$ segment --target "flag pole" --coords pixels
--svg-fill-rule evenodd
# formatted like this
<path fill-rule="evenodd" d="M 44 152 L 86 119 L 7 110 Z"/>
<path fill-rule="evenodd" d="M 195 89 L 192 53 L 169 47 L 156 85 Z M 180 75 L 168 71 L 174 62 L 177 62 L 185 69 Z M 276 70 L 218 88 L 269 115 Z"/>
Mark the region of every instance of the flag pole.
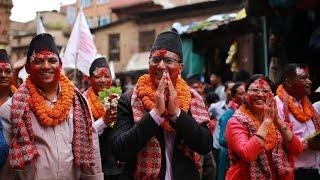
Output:
<path fill-rule="evenodd" d="M 77 64 L 78 56 L 79 46 L 79 42 L 81 37 L 80 37 L 76 40 L 78 41 L 77 44 L 78 48 L 77 46 L 76 57 L 75 61 L 74 76 L 74 81 L 77 82 Z M 79 8 L 79 16 L 81 16 L 82 6 Z M 81 17 L 79 19 L 79 26 L 81 26 Z M 81 34 L 79 33 L 81 28 L 82 27 L 79 27 L 78 30 L 79 31 L 78 34 Z"/>
<path fill-rule="evenodd" d="M 73 77 L 75 84 L 77 81 L 77 76 L 76 78 L 77 74 L 77 62 L 78 54 L 78 50 L 76 53 L 76 57 L 74 71 L 74 79 Z"/>

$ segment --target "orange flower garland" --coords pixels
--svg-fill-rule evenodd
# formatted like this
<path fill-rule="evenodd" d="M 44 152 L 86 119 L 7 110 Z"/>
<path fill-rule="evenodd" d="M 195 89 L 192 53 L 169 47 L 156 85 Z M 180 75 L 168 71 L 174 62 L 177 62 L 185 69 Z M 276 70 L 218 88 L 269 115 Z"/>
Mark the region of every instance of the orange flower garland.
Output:
<path fill-rule="evenodd" d="M 137 94 L 138 96 L 142 101 L 145 108 L 150 111 L 154 106 L 155 93 L 156 89 L 151 80 L 151 78 L 149 74 L 145 74 L 139 78 L 136 86 L 137 88 Z M 175 89 L 176 89 L 179 102 L 179 106 L 183 111 L 188 112 L 190 106 L 191 98 L 191 94 L 189 90 L 188 86 L 184 80 L 179 77 L 176 82 L 176 84 Z M 170 132 L 175 130 L 170 126 L 168 119 L 165 119 L 165 120 L 161 125 L 165 130 Z M 167 115 L 167 111 L 163 114 Z"/>
<path fill-rule="evenodd" d="M 17 90 L 17 88 L 15 86 L 11 85 L 10 88 L 12 94 L 16 92 Z"/>
<path fill-rule="evenodd" d="M 51 109 L 45 101 L 44 97 L 39 94 L 37 88 L 30 79 L 29 77 L 27 78 L 26 83 L 27 88 L 29 91 L 30 99 L 29 103 L 32 110 L 35 114 L 41 124 L 47 126 L 55 126 L 60 123 L 66 120 L 72 105 L 73 101 L 74 93 L 74 89 L 72 84 L 69 79 L 65 76 L 64 75 L 60 75 L 60 80 L 59 82 L 61 87 L 61 91 L 57 101 L 55 105 Z"/>
<path fill-rule="evenodd" d="M 276 140 L 276 129 L 273 123 L 269 126 L 268 132 L 264 146 L 264 147 L 267 151 L 272 150 L 275 146 L 277 141 Z M 257 120 L 250 110 L 243 105 L 244 106 L 240 106 L 239 111 L 240 111 L 245 114 L 249 117 L 249 120 L 253 122 L 257 130 L 260 127 L 261 123 L 261 122 Z"/>
<path fill-rule="evenodd" d="M 98 119 L 105 115 L 105 110 L 103 105 L 99 99 L 99 98 L 95 93 L 92 87 L 90 87 L 87 94 L 88 100 L 90 107 L 92 110 L 93 115 L 95 119 Z"/>
<path fill-rule="evenodd" d="M 309 120 L 309 119 L 313 119 L 314 115 L 312 108 L 313 108 L 311 104 L 306 96 L 301 100 L 302 108 L 302 110 L 295 104 L 294 99 L 292 96 L 288 95 L 282 85 L 280 85 L 277 90 L 277 94 L 283 102 L 284 100 L 285 102 L 285 95 L 287 95 L 288 106 L 290 111 L 296 119 L 300 121 L 301 122 L 305 122 Z"/>

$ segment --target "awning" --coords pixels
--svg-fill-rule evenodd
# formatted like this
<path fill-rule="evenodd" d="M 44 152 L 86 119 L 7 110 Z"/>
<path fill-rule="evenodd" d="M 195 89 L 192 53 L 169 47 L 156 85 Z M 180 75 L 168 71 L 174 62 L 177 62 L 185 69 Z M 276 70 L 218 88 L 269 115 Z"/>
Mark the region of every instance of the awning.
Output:
<path fill-rule="evenodd" d="M 217 14 L 210 17 L 205 20 L 197 22 L 193 22 L 187 25 L 182 26 L 179 22 L 175 22 L 172 26 L 175 30 L 176 29 L 179 34 L 189 34 L 197 31 L 206 30 L 210 31 L 213 30 L 218 29 L 220 26 L 231 23 L 231 22 L 236 21 L 243 19 L 247 17 L 245 9 L 241 9 L 240 11 L 231 13 L 221 14 Z"/>
<path fill-rule="evenodd" d="M 112 0 L 109 4 L 109 8 L 113 9 L 122 8 L 128 7 L 136 5 L 145 3 L 152 2 L 152 0 Z"/>
<path fill-rule="evenodd" d="M 133 71 L 143 70 L 147 70 L 149 67 L 149 58 L 150 52 L 139 52 L 141 53 L 136 53 L 132 55 L 132 56 L 129 60 L 125 68 L 124 67 L 124 72 Z"/>

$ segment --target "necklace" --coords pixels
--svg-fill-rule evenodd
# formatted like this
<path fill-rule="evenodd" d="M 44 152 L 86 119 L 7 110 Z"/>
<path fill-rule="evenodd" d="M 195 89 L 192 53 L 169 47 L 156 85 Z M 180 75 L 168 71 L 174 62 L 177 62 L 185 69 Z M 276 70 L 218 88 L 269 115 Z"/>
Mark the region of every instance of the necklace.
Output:
<path fill-rule="evenodd" d="M 276 143 L 276 130 L 274 125 L 275 124 L 271 123 L 268 129 L 268 133 L 265 142 L 264 147 L 268 152 L 268 150 L 272 150 L 275 147 Z M 243 106 L 240 106 L 239 111 L 240 111 L 245 114 L 254 125 L 257 130 L 258 130 L 259 126 L 260 128 L 261 123 L 252 113 L 245 105 L 241 105 Z"/>
<path fill-rule="evenodd" d="M 95 93 L 92 87 L 90 87 L 87 94 L 88 100 L 90 107 L 92 110 L 93 115 L 95 119 L 99 119 L 100 118 L 105 114 L 105 110 L 103 105 L 100 101 L 98 96 Z"/>
<path fill-rule="evenodd" d="M 62 75 L 60 75 L 60 80 L 59 82 L 61 87 L 61 91 L 55 104 L 51 109 L 46 102 L 44 96 L 40 95 L 37 88 L 33 83 L 29 77 L 27 78 L 26 83 L 27 88 L 29 91 L 30 98 L 29 102 L 31 108 L 38 120 L 42 125 L 49 126 L 55 126 L 60 123 L 66 120 L 72 105 L 73 101 L 74 91 L 73 86 L 71 82 L 66 76 Z"/>
<path fill-rule="evenodd" d="M 303 97 L 301 101 L 302 109 L 297 106 L 295 102 L 293 97 L 287 94 L 287 93 L 283 87 L 284 86 L 280 85 L 277 90 L 277 94 L 282 101 L 287 101 L 288 103 L 289 110 L 295 118 L 301 122 L 305 122 L 314 117 L 313 110 L 312 112 L 311 106 L 312 106 L 307 97 Z"/>

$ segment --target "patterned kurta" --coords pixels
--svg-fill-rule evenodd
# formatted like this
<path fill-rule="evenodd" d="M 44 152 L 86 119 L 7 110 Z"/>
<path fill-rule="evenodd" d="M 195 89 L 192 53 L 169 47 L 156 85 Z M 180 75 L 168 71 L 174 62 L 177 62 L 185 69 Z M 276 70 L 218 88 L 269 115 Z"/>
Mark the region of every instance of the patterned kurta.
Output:
<path fill-rule="evenodd" d="M 89 179 L 87 180 L 96 179 L 103 179 L 103 174 L 101 168 L 101 163 L 98 136 L 96 131 L 93 127 L 93 137 L 94 153 L 95 165 L 89 169 L 83 169 L 76 167 L 73 161 L 74 158 L 72 146 L 73 136 L 73 107 L 71 109 L 67 120 L 53 127 L 44 126 L 39 123 L 34 114 L 32 114 L 32 125 L 35 141 L 35 145 L 39 153 L 39 155 L 32 164 L 28 164 L 24 170 L 8 170 L 8 163 L 0 172 L 0 179 L 11 179 L 18 177 L 23 180 L 35 180 L 39 179 L 58 180 Z M 5 137 L 7 142 L 11 142 L 11 123 L 10 119 L 11 111 L 11 99 L 1 106 L 0 111 L 0 116 L 4 118 L 3 124 Z M 47 103 L 51 106 L 53 105 L 48 101 Z"/>

